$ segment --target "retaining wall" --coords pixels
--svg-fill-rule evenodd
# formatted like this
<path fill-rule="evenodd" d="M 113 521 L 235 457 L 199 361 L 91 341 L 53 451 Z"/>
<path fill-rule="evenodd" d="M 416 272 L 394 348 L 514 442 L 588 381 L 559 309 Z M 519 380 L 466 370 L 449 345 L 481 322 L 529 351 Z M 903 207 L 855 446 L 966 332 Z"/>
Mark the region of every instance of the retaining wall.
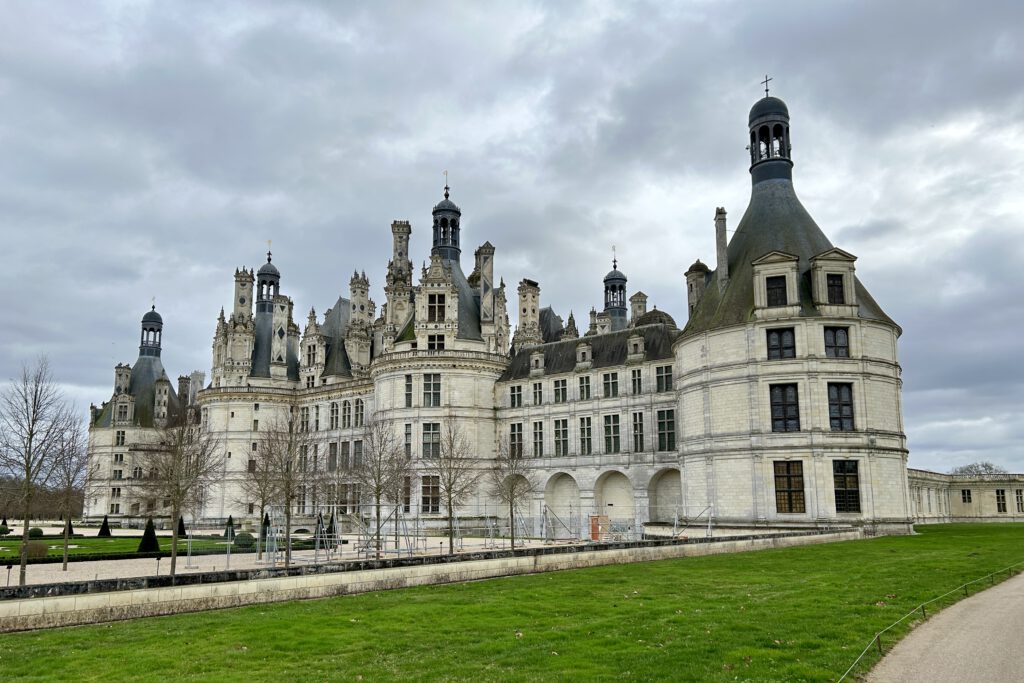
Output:
<path fill-rule="evenodd" d="M 861 529 L 822 533 L 799 533 L 774 536 L 752 536 L 693 543 L 659 543 L 637 546 L 567 546 L 502 553 L 482 559 L 447 558 L 447 561 L 398 565 L 387 563 L 380 567 L 356 569 L 339 567 L 334 570 L 318 568 L 318 572 L 214 583 L 14 599 L 0 601 L 0 632 L 86 624 L 235 607 L 254 604 L 327 597 L 416 586 L 440 584 L 543 572 L 814 544 L 863 538 Z"/>

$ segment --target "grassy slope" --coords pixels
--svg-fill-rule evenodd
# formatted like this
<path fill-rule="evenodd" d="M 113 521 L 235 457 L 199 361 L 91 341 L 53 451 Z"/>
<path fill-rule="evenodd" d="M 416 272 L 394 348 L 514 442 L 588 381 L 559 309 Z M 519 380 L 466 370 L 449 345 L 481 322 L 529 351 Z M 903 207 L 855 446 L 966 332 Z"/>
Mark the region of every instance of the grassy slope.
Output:
<path fill-rule="evenodd" d="M 921 527 L 921 535 L 602 568 L 247 608 L 68 629 L 0 636 L 0 668 L 7 680 L 73 677 L 77 680 L 150 680 L 205 679 L 249 681 L 310 680 L 504 680 L 836 680 L 875 632 L 920 603 L 962 583 L 1024 559 L 1024 524 Z"/>

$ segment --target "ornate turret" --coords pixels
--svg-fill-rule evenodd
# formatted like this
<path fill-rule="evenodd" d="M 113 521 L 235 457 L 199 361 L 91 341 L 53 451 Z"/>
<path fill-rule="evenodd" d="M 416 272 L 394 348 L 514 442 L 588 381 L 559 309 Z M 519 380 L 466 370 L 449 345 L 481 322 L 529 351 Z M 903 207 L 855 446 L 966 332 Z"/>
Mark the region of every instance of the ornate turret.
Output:
<path fill-rule="evenodd" d="M 446 183 L 444 190 L 444 199 L 433 208 L 433 244 L 431 254 L 437 254 L 443 259 L 458 262 L 461 254 L 460 239 L 461 209 L 449 199 L 449 187 Z"/>
<path fill-rule="evenodd" d="M 748 121 L 749 129 L 751 164 L 750 170 L 755 184 L 763 180 L 774 179 L 792 179 L 792 166 L 790 136 L 790 122 L 788 108 L 781 99 L 768 96 L 766 88 L 766 96 L 755 104 L 750 111 Z"/>
<path fill-rule="evenodd" d="M 627 279 L 625 275 L 617 269 L 617 258 L 613 258 L 613 269 L 604 277 L 604 312 L 610 316 L 611 322 L 611 332 L 626 328 L 628 320 L 627 316 L 626 287 Z"/>
<path fill-rule="evenodd" d="M 268 249 L 267 256 L 267 262 L 258 270 L 256 278 L 257 284 L 257 304 L 256 309 L 257 313 L 264 312 L 272 312 L 273 302 L 274 297 L 279 294 L 281 273 L 272 263 L 272 254 Z"/>
<path fill-rule="evenodd" d="M 140 357 L 147 356 L 159 357 L 161 352 L 162 322 L 162 317 L 155 310 L 155 303 L 149 312 L 145 313 L 141 322 L 141 332 L 139 353 Z"/>

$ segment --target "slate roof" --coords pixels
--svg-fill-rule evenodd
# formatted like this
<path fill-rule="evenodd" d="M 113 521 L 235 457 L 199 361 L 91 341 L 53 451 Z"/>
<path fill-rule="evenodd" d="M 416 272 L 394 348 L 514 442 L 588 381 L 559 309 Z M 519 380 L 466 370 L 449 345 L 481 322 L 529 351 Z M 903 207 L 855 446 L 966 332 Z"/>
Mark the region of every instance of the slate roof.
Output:
<path fill-rule="evenodd" d="M 591 369 L 598 369 L 625 365 L 628 340 L 634 333 L 644 336 L 645 343 L 644 361 L 670 360 L 674 358 L 672 344 L 679 335 L 678 331 L 661 324 L 626 329 L 606 334 L 567 340 L 525 348 L 513 356 L 509 365 L 498 381 L 511 381 L 530 377 L 530 358 L 533 353 L 543 350 L 545 375 L 549 375 L 572 372 L 576 365 L 576 348 L 581 342 L 591 346 Z"/>
<path fill-rule="evenodd" d="M 351 377 L 351 366 L 343 340 L 349 324 L 351 311 L 351 300 L 340 297 L 327 315 L 320 331 L 327 337 L 324 376 L 338 376 Z"/>
<path fill-rule="evenodd" d="M 168 379 L 159 357 L 151 356 L 140 356 L 132 368 L 128 393 L 135 398 L 133 426 L 152 427 L 153 423 L 155 396 L 155 384 L 158 379 Z M 114 401 L 107 401 L 95 423 L 99 427 L 111 427 Z M 169 389 L 168 408 L 168 417 L 173 420 L 179 414 L 180 404 L 173 386 L 168 382 Z"/>
<path fill-rule="evenodd" d="M 560 340 L 564 332 L 564 325 L 561 317 L 556 314 L 550 306 L 541 309 L 539 313 L 539 323 L 544 343 L 549 343 Z"/>
<path fill-rule="evenodd" d="M 704 292 L 681 335 L 688 336 L 714 329 L 747 322 L 753 319 L 754 302 L 752 262 L 774 250 L 798 256 L 800 312 L 801 316 L 820 316 L 812 302 L 810 278 L 810 258 L 834 247 L 798 199 L 791 181 L 784 179 L 769 179 L 754 183 L 749 204 L 728 246 L 729 282 L 724 292 L 719 293 L 717 269 L 711 274 Z M 883 321 L 895 325 L 871 296 L 861 282 L 854 278 L 860 318 Z"/>

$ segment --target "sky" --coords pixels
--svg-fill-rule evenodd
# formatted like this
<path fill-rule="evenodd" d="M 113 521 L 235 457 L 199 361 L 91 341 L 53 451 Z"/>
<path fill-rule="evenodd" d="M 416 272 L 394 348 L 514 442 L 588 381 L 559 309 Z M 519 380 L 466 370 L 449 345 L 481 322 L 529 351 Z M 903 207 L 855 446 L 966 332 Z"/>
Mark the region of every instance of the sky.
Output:
<path fill-rule="evenodd" d="M 1024 129 L 1024 4 L 1018 2 L 516 2 L 4 2 L 0 10 L 0 243 L 6 254 L 0 287 L 7 309 L 0 331 L 0 378 L 11 378 L 42 353 L 80 410 L 111 397 L 114 364 L 136 359 L 140 318 L 154 300 L 164 320 L 163 361 L 170 376 L 208 369 L 217 314 L 232 301 L 234 269 L 261 265 L 269 241 L 301 327 L 311 306 L 321 314 L 347 291 L 353 270 L 365 271 L 379 307 L 395 218 L 412 221 L 412 262 L 428 259 L 430 214 L 448 175 L 453 199 L 463 208 L 463 265 L 469 272 L 475 247 L 488 240 L 496 247 L 495 268 L 514 302 L 516 284 L 525 276 L 540 282 L 542 303 L 585 326 L 590 308 L 602 305 L 602 283 L 615 250 L 631 294 L 640 290 L 683 325 L 686 319 L 685 270 L 698 258 L 714 267 L 714 208 L 724 206 L 734 229 L 749 199 L 746 115 L 768 84 L 790 106 L 795 190 L 833 244 L 856 255 L 857 276 L 903 330 L 899 348 L 911 466 L 941 471 L 981 459 L 1024 473 Z"/>

